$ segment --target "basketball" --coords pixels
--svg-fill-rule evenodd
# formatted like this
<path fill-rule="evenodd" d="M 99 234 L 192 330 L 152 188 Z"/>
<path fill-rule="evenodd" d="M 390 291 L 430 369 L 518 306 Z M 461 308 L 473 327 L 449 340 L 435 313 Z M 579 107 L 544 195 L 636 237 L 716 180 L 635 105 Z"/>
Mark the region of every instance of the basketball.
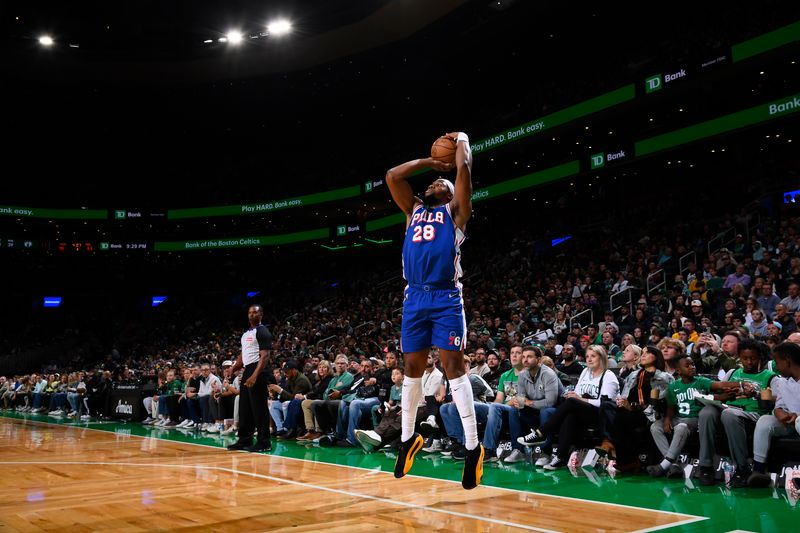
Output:
<path fill-rule="evenodd" d="M 437 138 L 431 148 L 431 157 L 439 161 L 447 163 L 454 163 L 455 161 L 456 142 L 449 138 L 444 136 Z"/>

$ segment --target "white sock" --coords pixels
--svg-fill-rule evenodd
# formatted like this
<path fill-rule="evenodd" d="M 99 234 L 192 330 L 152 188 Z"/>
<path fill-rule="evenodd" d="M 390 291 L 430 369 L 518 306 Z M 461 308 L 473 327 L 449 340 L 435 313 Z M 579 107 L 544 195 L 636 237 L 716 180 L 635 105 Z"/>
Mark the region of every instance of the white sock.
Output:
<path fill-rule="evenodd" d="M 421 378 L 413 378 L 406 376 L 403 381 L 401 405 L 401 410 L 402 414 L 401 419 L 402 428 L 401 441 L 408 441 L 413 435 L 415 426 L 416 416 L 422 394 L 422 387 Z"/>
<path fill-rule="evenodd" d="M 464 375 L 458 378 L 450 380 L 451 395 L 461 418 L 465 437 L 465 446 L 468 450 L 472 450 L 476 448 L 478 444 L 477 431 L 477 423 L 475 414 L 472 387 L 469 381 L 469 375 Z"/>
<path fill-rule="evenodd" d="M 667 470 L 672 464 L 672 462 L 665 458 L 660 464 L 660 465 L 663 470 Z"/>

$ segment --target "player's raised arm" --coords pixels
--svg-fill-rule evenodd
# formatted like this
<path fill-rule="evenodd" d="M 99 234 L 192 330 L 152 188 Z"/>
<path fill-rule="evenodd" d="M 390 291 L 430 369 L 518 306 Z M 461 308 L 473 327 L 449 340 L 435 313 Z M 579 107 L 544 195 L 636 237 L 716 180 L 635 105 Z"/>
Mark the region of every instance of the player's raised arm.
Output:
<path fill-rule="evenodd" d="M 412 160 L 392 168 L 386 173 L 386 181 L 391 193 L 393 199 L 400 209 L 408 216 L 410 216 L 416 204 L 422 201 L 414 196 L 412 189 L 407 180 L 408 177 L 421 170 L 432 169 L 443 172 L 449 171 L 453 168 L 453 164 L 436 160 L 431 157 Z"/>
<path fill-rule="evenodd" d="M 471 177 L 472 155 L 468 136 L 462 132 L 454 132 L 445 135 L 457 142 L 455 157 L 456 178 L 454 186 L 454 197 L 451 203 L 451 208 L 456 225 L 463 229 L 471 216 L 472 212 L 472 184 Z"/>

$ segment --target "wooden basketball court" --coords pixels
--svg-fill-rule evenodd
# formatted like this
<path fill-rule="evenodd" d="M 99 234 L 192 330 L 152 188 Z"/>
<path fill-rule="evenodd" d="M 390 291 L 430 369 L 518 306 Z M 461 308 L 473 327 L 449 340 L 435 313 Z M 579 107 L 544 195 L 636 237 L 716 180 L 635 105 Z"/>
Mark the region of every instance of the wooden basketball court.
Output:
<path fill-rule="evenodd" d="M 486 486 L 465 492 L 459 483 L 417 476 L 396 480 L 390 472 L 349 467 L 272 455 L 232 452 L 212 447 L 50 424 L 0 418 L 0 531 L 165 531 L 199 529 L 218 531 L 323 531 L 327 532 L 421 530 L 462 531 L 651 531 L 698 521 L 699 517 Z"/>

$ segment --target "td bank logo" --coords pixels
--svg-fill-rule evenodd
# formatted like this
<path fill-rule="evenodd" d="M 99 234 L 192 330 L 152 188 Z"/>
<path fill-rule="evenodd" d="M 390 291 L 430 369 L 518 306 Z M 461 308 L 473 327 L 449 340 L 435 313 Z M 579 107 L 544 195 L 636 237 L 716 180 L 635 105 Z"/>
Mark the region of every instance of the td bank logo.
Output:
<path fill-rule="evenodd" d="M 100 249 L 103 250 L 109 250 L 109 243 L 107 242 L 101 242 L 100 245 Z"/>
<path fill-rule="evenodd" d="M 115 219 L 119 220 L 121 219 L 125 219 L 126 217 L 126 211 L 124 210 L 116 210 L 115 213 Z"/>
<path fill-rule="evenodd" d="M 340 225 L 342 226 L 337 226 L 336 231 L 337 238 L 339 236 L 345 236 L 347 232 L 347 228 L 346 225 Z"/>
<path fill-rule="evenodd" d="M 591 169 L 602 168 L 605 164 L 605 152 L 600 153 L 596 154 L 590 156 Z"/>
<path fill-rule="evenodd" d="M 365 188 L 365 193 L 368 193 L 372 191 L 373 187 L 372 179 L 371 181 L 365 182 L 364 190 Z"/>
<path fill-rule="evenodd" d="M 663 88 L 662 76 L 663 75 L 659 74 L 648 78 L 645 81 L 645 86 L 646 94 L 649 94 Z"/>

